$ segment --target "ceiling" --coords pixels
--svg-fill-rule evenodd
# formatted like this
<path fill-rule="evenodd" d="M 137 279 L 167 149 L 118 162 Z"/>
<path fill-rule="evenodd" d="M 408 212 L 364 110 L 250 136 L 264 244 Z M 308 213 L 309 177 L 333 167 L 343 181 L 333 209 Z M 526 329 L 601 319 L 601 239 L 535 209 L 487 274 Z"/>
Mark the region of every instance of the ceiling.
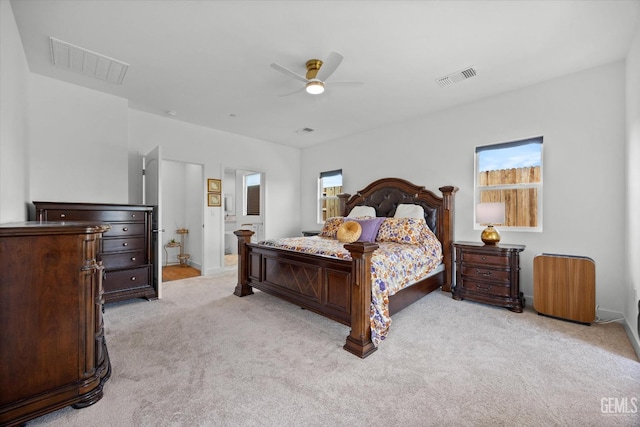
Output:
<path fill-rule="evenodd" d="M 130 107 L 178 120 L 300 148 L 396 123 L 624 58 L 639 24 L 640 1 L 309 1 L 67 0 L 11 0 L 30 71 L 128 99 Z M 120 86 L 52 65 L 49 36 L 129 64 L 124 80 Z M 339 51 L 345 59 L 327 82 L 325 94 L 313 96 L 302 92 L 284 97 L 305 84 L 270 68 L 273 61 L 304 76 L 306 60 L 326 58 L 332 51 Z M 444 87 L 437 84 L 436 79 L 473 66 L 478 75 Z M 348 87 L 331 86 L 331 81 L 362 81 L 364 85 Z M 299 132 L 308 127 L 314 132 Z"/>

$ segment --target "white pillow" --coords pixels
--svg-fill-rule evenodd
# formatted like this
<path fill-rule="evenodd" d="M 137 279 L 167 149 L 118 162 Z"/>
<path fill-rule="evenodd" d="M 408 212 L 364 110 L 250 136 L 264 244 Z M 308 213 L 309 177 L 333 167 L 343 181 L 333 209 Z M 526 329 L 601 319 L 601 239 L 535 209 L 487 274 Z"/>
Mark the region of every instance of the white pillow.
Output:
<path fill-rule="evenodd" d="M 347 217 L 351 218 L 360 217 L 376 217 L 376 213 L 375 208 L 368 206 L 355 206 L 350 212 Z"/>
<path fill-rule="evenodd" d="M 394 217 L 397 218 L 424 218 L 424 211 L 423 207 L 418 205 L 412 204 L 400 204 L 397 208 Z"/>

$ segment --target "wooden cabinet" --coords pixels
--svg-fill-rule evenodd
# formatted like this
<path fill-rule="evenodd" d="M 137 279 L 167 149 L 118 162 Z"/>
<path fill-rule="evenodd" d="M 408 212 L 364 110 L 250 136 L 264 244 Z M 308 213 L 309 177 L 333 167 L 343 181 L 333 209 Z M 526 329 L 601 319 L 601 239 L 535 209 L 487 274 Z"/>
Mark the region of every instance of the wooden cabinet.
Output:
<path fill-rule="evenodd" d="M 105 270 L 104 286 L 106 303 L 133 298 L 154 299 L 158 297 L 157 279 L 154 274 L 154 265 L 156 257 L 153 252 L 152 239 L 152 228 L 154 207 L 145 205 L 132 205 L 72 203 L 34 202 L 36 219 L 46 221 L 102 221 L 111 224 L 111 230 L 104 233 L 98 258 L 103 263 Z"/>
<path fill-rule="evenodd" d="M 103 268 L 96 260 L 100 244 L 101 234 L 109 229 L 108 224 L 26 222 L 0 225 L 0 425 L 14 426 L 69 405 L 80 408 L 90 405 L 101 399 L 104 385 L 110 375 L 110 364 L 103 330 L 102 307 L 103 303 L 102 274 Z"/>
<path fill-rule="evenodd" d="M 467 299 L 508 308 L 515 312 L 522 312 L 525 305 L 523 294 L 519 290 L 519 255 L 526 247 L 522 245 L 486 245 L 482 243 L 468 242 L 454 242 L 456 275 L 455 285 L 452 290 L 453 298 L 459 300 Z"/>

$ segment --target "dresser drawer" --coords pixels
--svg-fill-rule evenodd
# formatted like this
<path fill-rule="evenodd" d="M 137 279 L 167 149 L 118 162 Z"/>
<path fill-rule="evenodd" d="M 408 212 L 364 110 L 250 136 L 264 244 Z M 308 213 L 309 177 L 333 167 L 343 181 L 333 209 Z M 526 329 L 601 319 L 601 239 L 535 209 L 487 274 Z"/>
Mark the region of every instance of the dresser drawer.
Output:
<path fill-rule="evenodd" d="M 510 275 L 512 273 L 508 270 L 494 269 L 462 265 L 462 274 L 467 278 L 494 281 L 501 281 L 508 282 L 510 279 Z"/>
<path fill-rule="evenodd" d="M 86 220 L 90 221 L 94 220 L 110 222 L 111 221 L 131 221 L 144 221 L 145 217 L 143 212 L 120 210 L 85 210 L 63 209 L 51 209 L 46 211 L 46 219 L 50 221 L 67 220 L 75 220 L 82 221 Z"/>
<path fill-rule="evenodd" d="M 144 267 L 124 270 L 108 271 L 104 281 L 104 285 L 105 293 L 109 293 L 129 289 L 143 287 L 150 287 L 151 285 L 149 281 L 150 275 L 150 267 L 146 266 Z"/>
<path fill-rule="evenodd" d="M 101 259 L 105 268 L 111 270 L 109 269 L 129 268 L 147 264 L 144 250 L 114 253 L 105 253 L 101 254 Z"/>
<path fill-rule="evenodd" d="M 463 279 L 462 287 L 467 290 L 471 292 L 484 294 L 492 296 L 500 296 L 509 297 L 511 293 L 511 289 L 509 285 L 505 286 L 471 280 Z"/>
<path fill-rule="evenodd" d="M 137 223 L 115 223 L 111 224 L 111 230 L 102 234 L 104 237 L 127 236 L 144 235 L 146 226 L 144 222 L 139 222 Z"/>
<path fill-rule="evenodd" d="M 498 255 L 484 254 L 480 253 L 468 252 L 462 252 L 461 257 L 463 263 L 469 263 L 485 265 L 508 266 L 510 261 L 509 257 Z"/>
<path fill-rule="evenodd" d="M 102 239 L 102 252 L 104 253 L 126 251 L 131 251 L 145 249 L 145 237 L 131 237 L 129 238 Z"/>

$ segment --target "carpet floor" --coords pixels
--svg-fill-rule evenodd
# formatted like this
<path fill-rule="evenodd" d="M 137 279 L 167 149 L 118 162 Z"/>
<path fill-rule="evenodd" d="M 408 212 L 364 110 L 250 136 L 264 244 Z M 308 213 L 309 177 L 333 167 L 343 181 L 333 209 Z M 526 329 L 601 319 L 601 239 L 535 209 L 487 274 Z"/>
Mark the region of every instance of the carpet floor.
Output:
<path fill-rule="evenodd" d="M 360 359 L 342 349 L 349 328 L 258 291 L 253 295 L 241 298 L 232 295 L 236 282 L 236 272 L 226 272 L 217 276 L 204 276 L 166 283 L 162 300 L 150 301 L 134 300 L 111 304 L 105 309 L 105 331 L 113 372 L 104 389 L 104 397 L 92 406 L 77 410 L 65 408 L 29 422 L 29 426 L 371 426 L 375 425 L 428 426 L 640 426 L 640 364 L 622 325 L 616 323 L 585 326 L 540 316 L 528 307 L 523 314 L 468 301 L 454 301 L 449 294 L 436 291 L 394 316 L 389 337 L 367 359 Z"/>

